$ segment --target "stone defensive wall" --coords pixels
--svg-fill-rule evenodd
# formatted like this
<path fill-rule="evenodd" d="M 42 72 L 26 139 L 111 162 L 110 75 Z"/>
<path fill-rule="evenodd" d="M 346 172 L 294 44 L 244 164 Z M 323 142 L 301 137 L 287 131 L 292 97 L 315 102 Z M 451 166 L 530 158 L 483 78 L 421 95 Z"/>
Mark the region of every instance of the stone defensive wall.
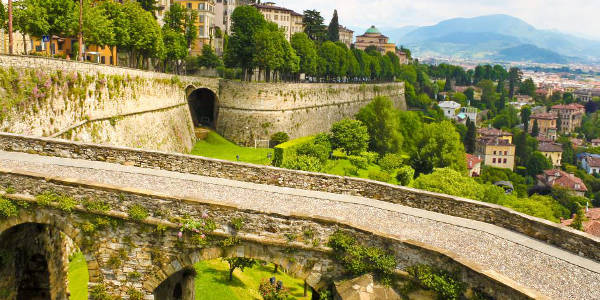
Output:
<path fill-rule="evenodd" d="M 0 169 L 0 186 L 12 188 L 10 194 L 1 192 L 4 197 L 22 203 L 29 203 L 28 207 L 19 209 L 18 215 L 0 222 L 0 234 L 24 224 L 36 223 L 63 232 L 81 247 L 87 261 L 90 277 L 89 289 L 101 284 L 112 295 L 124 297 L 133 289 L 143 293 L 145 299 L 155 299 L 162 284 L 178 273 L 189 269 L 199 261 L 224 257 L 248 257 L 276 263 L 293 275 L 303 278 L 312 288 L 319 288 L 331 281 L 343 277 L 343 268 L 331 258 L 331 249 L 325 245 L 332 234 L 339 230 L 352 234 L 369 245 L 385 249 L 397 258 L 399 272 L 409 266 L 421 263 L 438 266 L 454 273 L 471 288 L 481 291 L 497 299 L 548 299 L 544 295 L 523 287 L 500 274 L 483 268 L 443 250 L 410 240 L 405 240 L 319 217 L 292 214 L 288 215 L 269 213 L 220 204 L 204 199 L 174 197 L 147 191 L 58 177 L 50 177 L 29 172 Z M 174 221 L 182 218 L 211 219 L 216 225 L 216 230 L 209 234 L 205 243 L 197 243 L 186 233 L 182 239 L 177 237 L 180 225 Z M 81 201 L 101 201 L 107 209 L 102 211 L 90 210 L 88 206 L 77 205 L 69 210 L 53 204 L 43 206 L 35 196 L 50 191 Z M 53 282 L 65 281 L 64 256 L 54 255 Z M 142 220 L 132 220 L 131 209 L 136 206 L 144 209 L 150 214 Z M 100 227 L 99 218 L 109 224 L 97 231 L 90 230 L 90 223 Z M 66 284 L 53 289 L 55 295 L 66 295 Z M 244 220 L 242 226 L 232 226 L 234 219 Z M 308 229 L 312 233 L 310 237 L 305 236 Z"/>
<path fill-rule="evenodd" d="M 357 195 L 458 217 L 494 224 L 548 243 L 577 254 L 600 262 L 600 238 L 542 219 L 526 215 L 498 205 L 424 191 L 363 179 L 343 177 L 339 176 L 282 169 L 271 167 L 225 161 L 188 155 L 115 147 L 70 142 L 46 138 L 36 138 L 4 133 L 0 133 L 0 151 L 24 152 L 42 155 L 111 162 L 147 168 L 152 168 L 255 183 L 341 194 Z"/>
<path fill-rule="evenodd" d="M 328 130 L 333 123 L 345 118 L 354 118 L 355 114 L 377 96 L 387 96 L 391 98 L 398 109 L 406 109 L 404 90 L 404 83 L 370 84 L 333 84 L 321 83 L 317 84 L 279 83 L 253 83 L 233 81 L 221 81 L 220 86 L 218 120 L 216 128 L 217 132 L 227 138 L 239 144 L 254 145 L 255 140 L 268 140 L 272 134 L 281 131 L 286 132 L 292 139 L 315 134 Z M 255 127 L 258 130 L 247 130 Z"/>
<path fill-rule="evenodd" d="M 3 82 L 15 82 L 21 92 L 12 91 L 10 87 L 4 85 L 0 91 L 0 96 L 14 101 L 0 110 L 0 131 L 39 136 L 46 136 L 72 140 L 116 145 L 165 151 L 189 152 L 195 141 L 194 130 L 187 100 L 186 87 L 195 86 L 218 90 L 219 84 L 218 79 L 180 76 L 111 66 L 31 56 L 16 56 L 0 55 L 0 66 Z"/>
<path fill-rule="evenodd" d="M 344 118 L 352 118 L 358 111 L 376 96 L 382 95 L 391 97 L 398 108 L 405 109 L 404 83 L 372 84 L 321 84 L 253 83 L 201 77 L 179 76 L 127 68 L 31 56 L 16 56 L 0 55 L 0 96 L 9 100 L 4 105 L 0 100 L 0 131 L 29 135 L 54 137 L 71 140 L 173 152 L 189 152 L 195 141 L 194 126 L 205 125 L 212 127 L 221 135 L 239 144 L 254 145 L 256 140 L 268 140 L 273 133 L 282 131 L 287 133 L 293 138 L 314 134 L 329 129 L 331 124 Z"/>

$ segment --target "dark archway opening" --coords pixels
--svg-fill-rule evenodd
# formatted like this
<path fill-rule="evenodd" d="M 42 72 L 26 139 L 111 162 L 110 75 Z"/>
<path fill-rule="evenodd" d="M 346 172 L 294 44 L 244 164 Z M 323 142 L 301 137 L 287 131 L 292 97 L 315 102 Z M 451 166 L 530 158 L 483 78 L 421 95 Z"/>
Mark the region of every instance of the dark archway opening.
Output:
<path fill-rule="evenodd" d="M 196 271 L 191 268 L 179 271 L 173 274 L 163 281 L 153 292 L 155 300 L 195 300 L 195 283 Z"/>
<path fill-rule="evenodd" d="M 7 293 L 9 299 L 24 300 L 39 300 L 62 299 L 66 296 L 66 272 L 63 272 L 65 264 L 62 247 L 65 237 L 60 231 L 47 225 L 35 223 L 25 223 L 13 227 L 0 234 L 0 283 L 0 289 Z M 55 282 L 56 286 L 52 286 L 51 282 Z"/>
<path fill-rule="evenodd" d="M 203 126 L 215 128 L 216 127 L 217 113 L 217 99 L 216 94 L 209 89 L 204 88 L 200 88 L 193 91 L 188 97 L 188 103 L 193 122 L 195 127 L 201 127 Z"/>

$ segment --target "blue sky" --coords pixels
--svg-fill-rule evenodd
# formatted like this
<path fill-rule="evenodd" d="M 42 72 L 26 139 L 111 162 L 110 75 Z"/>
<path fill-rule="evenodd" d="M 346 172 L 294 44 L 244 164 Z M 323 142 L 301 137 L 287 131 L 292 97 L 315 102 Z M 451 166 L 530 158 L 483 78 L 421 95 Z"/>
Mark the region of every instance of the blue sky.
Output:
<path fill-rule="evenodd" d="M 507 14 L 520 18 L 539 29 L 552 29 L 581 36 L 600 40 L 600 0 L 367 0 L 270 0 L 280 5 L 301 12 L 306 9 L 318 9 L 329 23 L 333 10 L 337 8 L 340 16 L 340 23 L 354 28 L 367 28 L 372 24 L 382 27 L 401 27 L 409 25 L 432 25 L 449 18 L 460 17 L 470 17 L 493 14 Z"/>

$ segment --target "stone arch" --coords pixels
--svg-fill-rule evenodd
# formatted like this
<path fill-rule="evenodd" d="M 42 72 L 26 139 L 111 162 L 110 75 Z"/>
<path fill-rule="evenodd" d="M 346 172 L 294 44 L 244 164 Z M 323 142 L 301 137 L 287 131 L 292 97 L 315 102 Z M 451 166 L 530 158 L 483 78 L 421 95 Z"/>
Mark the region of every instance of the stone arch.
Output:
<path fill-rule="evenodd" d="M 216 128 L 218 119 L 218 98 L 216 93 L 210 89 L 201 87 L 197 88 L 193 86 L 188 86 L 186 89 L 186 96 L 192 120 L 194 127 L 206 126 L 207 127 Z"/>
<path fill-rule="evenodd" d="M 38 207 L 34 210 L 21 211 L 17 216 L 8 218 L 0 222 L 0 247 L 1 249 L 3 239 L 13 231 L 28 227 L 33 227 L 44 228 L 49 235 L 67 237 L 76 245 L 80 245 L 83 240 L 83 236 L 78 228 L 74 226 L 67 214 L 60 212 L 55 214 L 53 210 Z M 62 282 L 61 276 L 54 276 L 51 274 L 49 281 L 52 296 L 51 299 L 68 299 L 67 294 L 66 281 Z M 94 255 L 90 252 L 84 252 L 89 275 L 88 288 L 98 283 L 100 279 L 94 272 L 98 271 L 98 263 Z M 67 256 L 61 247 L 58 249 L 51 249 L 56 251 L 51 252 L 51 257 L 45 256 L 46 263 L 49 264 L 61 257 L 64 259 L 62 267 L 68 266 L 69 261 Z M 16 235 L 22 236 L 24 231 L 17 231 Z M 66 280 L 67 269 L 64 269 L 64 280 Z M 58 285 L 65 284 L 62 288 Z M 27 297 L 31 299 L 36 299 L 38 298 Z"/>
<path fill-rule="evenodd" d="M 332 278 L 325 278 L 324 273 L 326 269 L 328 274 L 334 274 L 334 278 L 342 272 L 336 272 L 338 265 L 331 266 L 334 264 L 329 258 L 327 254 L 322 252 L 309 250 L 300 250 L 301 254 L 283 254 L 290 249 L 279 245 L 274 245 L 262 244 L 254 242 L 243 242 L 242 244 L 224 249 L 218 247 L 198 249 L 198 250 L 172 258 L 171 261 L 163 266 L 160 272 L 155 272 L 154 284 L 149 285 L 145 285 L 146 292 L 154 294 L 156 300 L 164 298 L 157 298 L 155 292 L 161 285 L 167 283 L 174 287 L 173 280 L 178 274 L 187 270 L 193 269 L 194 264 L 203 261 L 229 257 L 246 257 L 264 261 L 276 264 L 283 270 L 290 275 L 298 278 L 304 279 L 308 287 L 318 290 L 327 285 Z M 314 257 L 314 260 L 307 259 L 307 257 Z"/>

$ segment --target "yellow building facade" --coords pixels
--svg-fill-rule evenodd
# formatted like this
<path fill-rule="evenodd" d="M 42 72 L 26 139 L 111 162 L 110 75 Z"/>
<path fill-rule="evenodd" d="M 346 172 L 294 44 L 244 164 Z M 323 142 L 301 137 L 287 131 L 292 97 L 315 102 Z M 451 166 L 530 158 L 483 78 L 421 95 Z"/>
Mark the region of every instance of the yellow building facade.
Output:
<path fill-rule="evenodd" d="M 73 50 L 78 51 L 78 49 L 74 49 L 74 47 L 78 47 L 78 38 L 62 38 L 54 36 L 49 42 L 42 42 L 41 38 L 32 37 L 32 48 L 31 52 L 39 55 L 56 56 L 75 60 L 78 58 L 72 56 Z M 84 60 L 86 61 L 108 65 L 118 65 L 117 56 L 117 48 L 115 47 L 91 45 L 84 45 Z"/>
<path fill-rule="evenodd" d="M 173 3 L 179 4 L 190 10 L 196 10 L 198 13 L 198 17 L 195 24 L 198 29 L 198 33 L 197 38 L 191 47 L 190 52 L 191 55 L 201 55 L 201 52 L 204 45 L 210 45 L 214 48 L 213 38 L 215 22 L 215 0 L 174 0 Z"/>
<path fill-rule="evenodd" d="M 541 136 L 551 140 L 557 140 L 557 124 L 558 116 L 554 114 L 550 113 L 541 113 L 535 114 L 530 116 L 529 124 L 528 125 L 528 129 L 529 133 L 532 133 L 535 121 L 536 121 L 539 129 L 539 136 Z"/>
<path fill-rule="evenodd" d="M 262 4 L 252 4 L 252 6 L 256 7 L 263 15 L 267 21 L 277 24 L 279 28 L 283 30 L 287 40 L 290 41 L 292 36 L 296 33 L 303 32 L 304 28 L 302 18 L 303 20 L 303 15 L 296 12 L 290 9 L 285 8 L 274 5 L 274 3 L 270 2 L 266 2 Z"/>
<path fill-rule="evenodd" d="M 562 165 L 562 147 L 560 144 L 550 143 L 540 143 L 538 150 L 547 158 L 551 161 L 554 167 L 558 167 Z"/>
<path fill-rule="evenodd" d="M 504 168 L 514 170 L 515 160 L 515 145 L 508 143 L 508 141 L 496 138 L 492 138 L 490 139 L 482 139 L 478 140 L 476 147 L 476 153 L 478 156 L 483 158 L 483 164 L 489 166 L 499 168 Z"/>

